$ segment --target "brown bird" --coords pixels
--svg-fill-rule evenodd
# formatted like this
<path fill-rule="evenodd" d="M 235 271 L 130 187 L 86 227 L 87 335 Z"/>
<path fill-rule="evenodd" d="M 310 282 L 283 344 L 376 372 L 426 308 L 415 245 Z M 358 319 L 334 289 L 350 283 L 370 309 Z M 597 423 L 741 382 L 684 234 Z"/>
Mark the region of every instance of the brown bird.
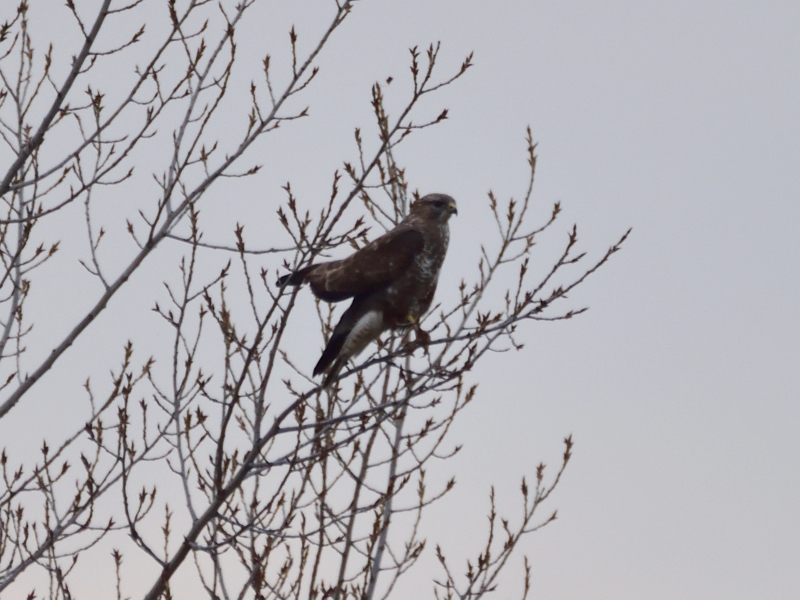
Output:
<path fill-rule="evenodd" d="M 344 259 L 311 265 L 280 278 L 278 286 L 296 286 L 308 282 L 315 296 L 328 302 L 338 302 L 352 297 L 352 302 L 337 324 L 313 372 L 315 376 L 327 371 L 323 385 L 327 386 L 334 380 L 345 363 L 356 356 L 385 331 L 417 324 L 422 315 L 430 308 L 436 288 L 439 272 L 446 254 L 449 238 L 448 219 L 457 212 L 455 200 L 446 194 L 429 194 L 412 204 L 408 216 L 393 229 Z"/>

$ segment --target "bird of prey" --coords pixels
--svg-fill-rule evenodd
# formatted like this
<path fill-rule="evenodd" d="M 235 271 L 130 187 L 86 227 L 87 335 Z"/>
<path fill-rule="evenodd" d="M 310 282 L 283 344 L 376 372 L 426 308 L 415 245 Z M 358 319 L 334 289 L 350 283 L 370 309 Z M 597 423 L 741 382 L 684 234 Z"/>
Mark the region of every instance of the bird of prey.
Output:
<path fill-rule="evenodd" d="M 394 228 L 344 259 L 313 264 L 278 279 L 278 286 L 297 286 L 307 282 L 316 297 L 328 302 L 337 302 L 352 298 L 352 302 L 337 324 L 313 372 L 315 376 L 327 371 L 323 384 L 328 387 L 348 360 L 356 356 L 385 331 L 412 325 L 418 327 L 418 321 L 431 305 L 437 285 L 439 272 L 446 254 L 449 238 L 448 219 L 457 212 L 455 200 L 446 194 L 429 194 L 412 204 L 407 217 Z"/>

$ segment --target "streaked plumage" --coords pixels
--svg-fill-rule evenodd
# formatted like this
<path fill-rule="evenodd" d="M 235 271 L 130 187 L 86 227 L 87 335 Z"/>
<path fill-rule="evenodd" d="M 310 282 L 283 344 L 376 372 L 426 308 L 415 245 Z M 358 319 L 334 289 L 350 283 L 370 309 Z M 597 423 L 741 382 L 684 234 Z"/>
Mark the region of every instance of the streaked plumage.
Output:
<path fill-rule="evenodd" d="M 309 284 L 315 296 L 330 303 L 352 298 L 352 303 L 339 320 L 323 353 L 314 369 L 314 376 L 327 371 L 324 385 L 330 384 L 347 361 L 356 356 L 385 331 L 414 324 L 428 310 L 434 297 L 440 269 L 446 253 L 449 239 L 448 219 L 456 212 L 455 200 L 445 194 L 430 194 L 411 205 L 408 216 L 393 229 L 343 260 L 314 264 L 278 279 L 278 286 Z"/>

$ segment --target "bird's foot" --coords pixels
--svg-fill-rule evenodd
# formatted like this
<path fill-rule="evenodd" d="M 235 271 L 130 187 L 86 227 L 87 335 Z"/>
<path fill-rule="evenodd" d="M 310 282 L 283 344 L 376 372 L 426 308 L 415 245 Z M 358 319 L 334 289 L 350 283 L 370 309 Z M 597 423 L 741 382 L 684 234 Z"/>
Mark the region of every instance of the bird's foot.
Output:
<path fill-rule="evenodd" d="M 422 346 L 425 350 L 426 354 L 428 351 L 428 347 L 430 343 L 431 339 L 430 334 L 417 325 L 415 329 L 416 340 L 415 341 L 418 346 Z"/>
<path fill-rule="evenodd" d="M 413 322 L 412 323 L 415 334 L 415 339 L 412 341 L 410 340 L 401 347 L 402 352 L 411 354 L 419 348 L 423 348 L 426 354 L 428 353 L 428 348 L 431 339 L 429 334 L 420 327 L 416 321 L 411 318 L 408 319 Z"/>

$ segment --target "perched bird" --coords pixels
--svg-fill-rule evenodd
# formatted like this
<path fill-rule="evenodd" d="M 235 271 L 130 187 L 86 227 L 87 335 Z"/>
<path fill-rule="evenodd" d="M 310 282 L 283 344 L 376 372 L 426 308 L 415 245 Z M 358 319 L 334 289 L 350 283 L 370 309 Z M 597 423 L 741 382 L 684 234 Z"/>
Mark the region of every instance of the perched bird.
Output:
<path fill-rule="evenodd" d="M 338 302 L 352 297 L 352 302 L 335 327 L 326 347 L 313 372 L 315 376 L 327 371 L 324 386 L 331 383 L 348 360 L 355 357 L 387 330 L 415 325 L 432 303 L 440 270 L 447 250 L 449 238 L 448 219 L 457 212 L 455 200 L 446 194 L 429 194 L 411 205 L 408 216 L 393 229 L 344 259 L 314 264 L 281 277 L 276 284 L 280 286 L 297 286 L 308 282 L 315 296 L 328 302 Z"/>

